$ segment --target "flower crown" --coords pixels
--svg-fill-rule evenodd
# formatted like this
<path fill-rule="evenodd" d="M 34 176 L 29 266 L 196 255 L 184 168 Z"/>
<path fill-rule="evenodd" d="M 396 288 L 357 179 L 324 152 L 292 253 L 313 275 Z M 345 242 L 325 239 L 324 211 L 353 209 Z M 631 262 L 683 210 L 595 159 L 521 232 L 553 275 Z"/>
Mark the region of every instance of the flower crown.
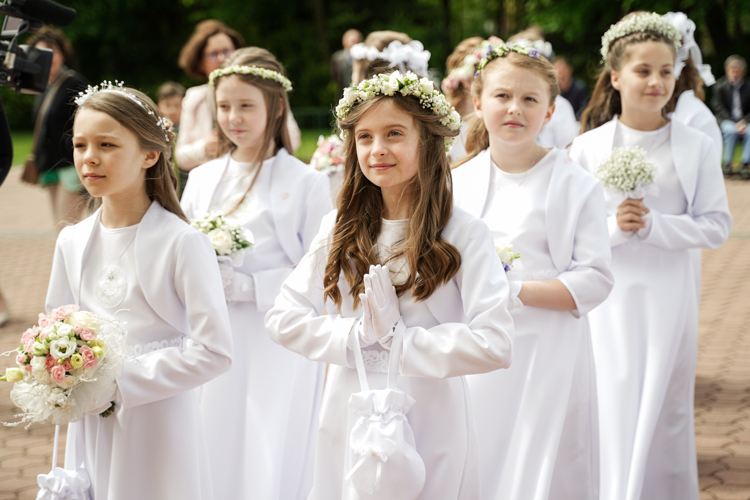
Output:
<path fill-rule="evenodd" d="M 515 52 L 519 54 L 526 55 L 537 59 L 540 55 L 545 55 L 538 49 L 515 43 L 510 43 L 508 44 L 502 44 L 495 46 L 490 44 L 484 56 L 479 62 L 477 69 L 474 76 L 476 78 L 484 67 L 493 59 L 503 57 L 511 52 Z"/>
<path fill-rule="evenodd" d="M 487 52 L 487 48 L 491 45 L 498 45 L 504 43 L 499 38 L 492 36 L 487 40 L 483 41 L 473 49 L 471 53 L 466 56 L 460 66 L 454 69 L 442 80 L 441 85 L 444 91 L 452 91 L 458 88 L 461 83 L 467 86 L 470 86 L 476 72 L 478 63 Z"/>
<path fill-rule="evenodd" d="M 78 107 L 82 106 L 90 97 L 100 92 L 107 92 L 116 93 L 125 96 L 139 105 L 150 115 L 156 117 L 156 113 L 146 104 L 139 99 L 135 94 L 128 92 L 124 86 L 124 82 L 116 80 L 114 85 L 109 81 L 104 80 L 101 84 L 94 86 L 89 85 L 85 92 L 78 92 L 79 97 L 75 98 L 74 101 Z M 158 117 L 155 122 L 165 133 L 165 141 L 169 142 L 168 132 L 173 132 L 173 124 L 168 118 L 162 117 Z"/>
<path fill-rule="evenodd" d="M 411 95 L 418 98 L 423 108 L 429 109 L 436 115 L 441 117 L 440 123 L 453 131 L 459 131 L 461 127 L 461 117 L 436 88 L 430 79 L 418 77 L 415 73 L 408 71 L 403 74 L 397 70 L 389 74 L 379 74 L 360 83 L 355 87 L 349 87 L 344 90 L 344 95 L 337 105 L 335 112 L 338 119 L 345 119 L 356 105 L 371 99 L 378 95 L 393 96 L 398 92 L 405 97 Z M 445 137 L 445 148 L 448 153 L 455 141 L 455 137 Z"/>
<path fill-rule="evenodd" d="M 620 38 L 628 35 L 634 33 L 647 31 L 654 32 L 667 38 L 672 42 L 676 51 L 678 51 L 681 45 L 681 36 L 679 30 L 666 19 L 662 16 L 656 13 L 631 13 L 628 17 L 611 26 L 607 32 L 602 37 L 602 44 L 601 53 L 603 61 L 607 62 L 609 50 L 613 42 Z"/>
<path fill-rule="evenodd" d="M 224 76 L 235 74 L 252 75 L 275 81 L 280 84 L 284 88 L 286 92 L 291 92 L 293 89 L 291 81 L 281 74 L 273 70 L 256 66 L 234 65 L 217 69 L 210 73 L 209 78 L 209 85 L 214 86 L 217 79 Z"/>
<path fill-rule="evenodd" d="M 349 52 L 352 58 L 356 60 L 362 60 L 366 59 L 370 61 L 381 59 L 389 62 L 391 68 L 398 66 L 400 71 L 407 71 L 407 68 L 421 75 L 427 75 L 428 69 L 428 65 L 431 53 L 425 49 L 421 42 L 414 40 L 405 45 L 398 40 L 394 40 L 381 52 L 376 47 L 364 45 L 363 43 L 358 43 L 351 47 Z"/>

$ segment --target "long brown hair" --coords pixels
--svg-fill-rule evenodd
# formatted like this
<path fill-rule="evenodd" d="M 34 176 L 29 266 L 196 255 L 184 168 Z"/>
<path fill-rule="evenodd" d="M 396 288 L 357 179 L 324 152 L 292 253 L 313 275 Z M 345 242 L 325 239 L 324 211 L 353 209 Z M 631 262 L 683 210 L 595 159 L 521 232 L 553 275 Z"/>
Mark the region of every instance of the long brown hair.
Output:
<path fill-rule="evenodd" d="M 450 167 L 444 148 L 444 137 L 456 137 L 458 133 L 439 123 L 441 117 L 422 107 L 417 97 L 397 94 L 391 97 L 379 96 L 355 106 L 346 118 L 337 120 L 339 129 L 348 133 L 344 142 L 345 156 L 342 187 L 339 197 L 337 215 L 324 277 L 325 296 L 341 307 L 342 297 L 337 282 L 342 271 L 350 287 L 355 309 L 359 302 L 359 294 L 364 292 L 363 276 L 368 273 L 370 265 L 378 263 L 375 249 L 382 222 L 383 202 L 380 188 L 367 179 L 360 168 L 356 149 L 354 129 L 363 115 L 388 100 L 412 117 L 419 132 L 419 164 L 417 173 L 411 181 L 412 196 L 409 209 L 410 215 L 404 242 L 397 248 L 390 260 L 404 257 L 408 265 L 409 275 L 405 282 L 396 284 L 396 292 L 400 296 L 410 290 L 417 301 L 425 300 L 442 284 L 448 282 L 457 272 L 461 263 L 461 256 L 457 249 L 443 238 L 441 233 L 451 217 L 453 202 Z"/>
<path fill-rule="evenodd" d="M 198 80 L 206 79 L 208 76 L 203 73 L 200 69 L 200 64 L 203 57 L 203 52 L 207 44 L 209 38 L 220 33 L 226 34 L 232 41 L 235 49 L 241 48 L 244 44 L 244 40 L 240 33 L 228 27 L 223 23 L 217 20 L 210 19 L 198 23 L 193 33 L 188 41 L 181 50 L 178 61 L 179 67 L 183 69 L 187 75 Z"/>
<path fill-rule="evenodd" d="M 157 201 L 167 210 L 187 222 L 176 193 L 177 179 L 171 157 L 175 136 L 173 132 L 164 130 L 156 122 L 162 119 L 157 107 L 150 98 L 141 92 L 131 88 L 122 88 L 123 91 L 134 96 L 139 102 L 119 92 L 101 91 L 90 96 L 76 111 L 76 116 L 83 108 L 105 113 L 129 130 L 137 137 L 140 147 L 146 151 L 156 151 L 160 153 L 157 162 L 146 171 L 145 181 L 147 195 L 151 201 Z"/>
<path fill-rule="evenodd" d="M 622 113 L 621 93 L 612 86 L 611 77 L 611 72 L 620 70 L 628 57 L 628 48 L 633 44 L 651 41 L 666 43 L 674 53 L 674 43 L 665 36 L 656 32 L 648 31 L 642 31 L 629 34 L 617 39 L 610 44 L 607 60 L 603 66 L 590 101 L 581 116 L 581 133 L 598 127 L 612 120 L 615 116 Z M 668 105 L 664 107 L 663 113 L 667 112 Z"/>
<path fill-rule="evenodd" d="M 448 74 L 452 71 L 462 66 L 465 58 L 477 50 L 480 45 L 484 41 L 482 37 L 475 36 L 466 39 L 460 42 L 446 60 L 446 71 Z M 452 106 L 458 110 L 462 106 L 466 99 L 470 99 L 471 95 L 471 87 L 464 82 L 459 82 L 455 89 L 445 90 L 445 94 Z"/>
<path fill-rule="evenodd" d="M 227 78 L 236 78 L 243 82 L 258 88 L 262 93 L 266 109 L 266 126 L 262 144 L 252 162 L 260 168 L 256 168 L 255 176 L 244 196 L 238 205 L 242 203 L 257 179 L 265 155 L 272 143 L 274 156 L 282 147 L 291 153 L 293 149 L 287 126 L 288 113 L 290 108 L 287 93 L 283 86 L 274 80 L 267 79 L 251 74 L 232 74 L 214 79 L 215 90 Z M 275 71 L 284 76 L 284 67 L 268 50 L 258 47 L 247 47 L 234 52 L 222 63 L 221 68 L 237 65 L 244 66 L 255 66 Z M 218 126 L 217 157 L 221 157 L 236 147 Z"/>
<path fill-rule="evenodd" d="M 539 75 L 548 85 L 550 99 L 549 106 L 553 105 L 559 93 L 559 86 L 556 74 L 552 65 L 545 57 L 532 57 L 511 51 L 505 55 L 494 59 L 488 62 L 475 78 L 471 90 L 474 97 L 479 100 L 481 97 L 486 79 L 498 65 L 500 60 L 517 67 L 533 71 Z M 476 157 L 480 152 L 488 148 L 490 144 L 488 131 L 483 120 L 476 118 L 471 124 L 467 135 L 466 148 L 467 155 L 455 164 L 453 169 Z"/>
<path fill-rule="evenodd" d="M 705 100 L 705 95 L 703 81 L 691 57 L 688 57 L 683 68 L 679 78 L 677 79 L 673 95 L 666 107 L 666 112 L 673 112 L 676 106 L 677 101 L 682 93 L 689 90 L 693 90 L 696 97 L 702 100 Z"/>

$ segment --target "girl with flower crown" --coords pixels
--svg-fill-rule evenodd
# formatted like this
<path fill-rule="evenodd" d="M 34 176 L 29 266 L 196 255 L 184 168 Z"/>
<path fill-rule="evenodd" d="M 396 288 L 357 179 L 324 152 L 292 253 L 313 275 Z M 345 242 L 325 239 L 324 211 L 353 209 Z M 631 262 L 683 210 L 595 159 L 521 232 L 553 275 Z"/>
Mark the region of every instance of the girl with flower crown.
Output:
<path fill-rule="evenodd" d="M 384 388 L 394 336 L 403 350 L 397 386 L 417 401 L 406 416 L 415 436 L 416 450 L 425 464 L 426 478 L 419 499 L 475 499 L 480 497 L 476 441 L 464 375 L 506 368 L 510 362 L 513 325 L 507 309 L 508 285 L 486 225 L 453 205 L 450 171 L 444 147 L 458 134 L 461 119 L 428 79 L 397 71 L 365 80 L 337 106 L 338 125 L 346 137 L 344 179 L 338 210 L 327 215 L 310 250 L 284 284 L 272 310 L 266 315 L 266 325 L 274 341 L 308 358 L 330 363 L 329 384 L 323 404 L 315 460 L 315 476 L 311 499 L 360 499 L 348 477 L 354 470 L 349 455 L 347 400 L 360 389 L 354 351 L 360 347 L 370 388 Z"/>
<path fill-rule="evenodd" d="M 718 156 L 711 138 L 677 121 L 664 117 L 675 87 L 674 68 L 676 50 L 681 46 L 678 29 L 656 13 L 632 13 L 611 28 L 602 38 L 604 64 L 590 103 L 582 115 L 582 125 L 593 129 L 574 140 L 570 156 L 592 171 L 605 162 L 616 148 L 637 146 L 645 150 L 647 160 L 656 167 L 656 181 L 641 199 L 633 199 L 607 190 L 607 210 L 615 285 L 608 299 L 590 314 L 599 400 L 602 499 L 640 499 L 689 500 L 699 498 L 694 435 L 693 404 L 697 339 L 698 296 L 695 292 L 695 275 L 689 252 L 695 248 L 719 248 L 727 238 L 732 224 Z"/>
<path fill-rule="evenodd" d="M 251 231 L 255 238 L 254 252 L 235 267 L 231 258 L 219 258 L 235 345 L 235 362 L 231 370 L 203 388 L 201 405 L 208 438 L 213 480 L 220 498 L 306 498 L 310 488 L 316 424 L 324 377 L 325 364 L 308 361 L 271 342 L 262 321 L 285 280 L 306 252 L 324 216 L 331 208 L 328 179 L 292 156 L 286 120 L 290 109 L 287 92 L 292 90 L 291 82 L 284 76 L 283 66 L 265 49 L 250 47 L 235 51 L 209 78 L 215 89 L 220 157 L 192 171 L 182 198 L 183 209 L 190 219 L 201 217 L 210 212 L 217 213 Z"/>
<path fill-rule="evenodd" d="M 214 499 L 196 388 L 230 369 L 232 345 L 220 274 L 210 240 L 187 224 L 175 193 L 176 179 L 170 157 L 174 136 L 167 120 L 161 117 L 155 104 L 141 92 L 106 82 L 80 96 L 73 128 L 74 164 L 85 189 L 102 205 L 93 215 L 78 224 L 64 229 L 58 238 L 46 302 L 47 311 L 72 303 L 101 317 L 114 317 L 126 326 L 133 357 L 127 359 L 114 395 L 114 413 L 105 418 L 99 415 L 103 408 L 68 426 L 65 467 L 90 478 L 90 495 L 97 500 L 132 498 L 152 500 Z"/>
<path fill-rule="evenodd" d="M 511 311 L 516 329 L 513 364 L 509 369 L 468 377 L 480 448 L 482 498 L 598 500 L 597 441 L 595 377 L 587 313 L 606 299 L 612 285 L 603 191 L 597 180 L 569 158 L 565 150 L 541 147 L 535 139 L 555 111 L 555 99 L 559 91 L 553 66 L 538 51 L 521 45 L 501 45 L 491 47 L 482 60 L 472 87 L 476 119 L 469 132 L 469 143 L 474 145 L 464 162 L 453 169 L 456 203 L 488 225 L 498 245 L 511 244 L 521 257 L 509 271 Z"/>

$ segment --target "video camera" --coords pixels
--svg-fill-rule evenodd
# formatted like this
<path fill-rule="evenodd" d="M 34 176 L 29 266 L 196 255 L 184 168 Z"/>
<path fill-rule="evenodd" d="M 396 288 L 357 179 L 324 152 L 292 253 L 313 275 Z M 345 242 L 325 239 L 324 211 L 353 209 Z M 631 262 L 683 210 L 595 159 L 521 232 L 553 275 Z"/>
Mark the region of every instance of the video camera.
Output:
<path fill-rule="evenodd" d="M 2 28 L 0 44 L 0 86 L 12 87 L 17 93 L 43 93 L 47 86 L 53 54 L 52 50 L 18 45 L 18 37 L 27 32 L 37 31 L 46 23 L 62 26 L 68 25 L 75 19 L 77 12 L 73 9 L 61 5 L 49 0 L 3 0 L 0 4 L 0 14 L 6 15 Z"/>

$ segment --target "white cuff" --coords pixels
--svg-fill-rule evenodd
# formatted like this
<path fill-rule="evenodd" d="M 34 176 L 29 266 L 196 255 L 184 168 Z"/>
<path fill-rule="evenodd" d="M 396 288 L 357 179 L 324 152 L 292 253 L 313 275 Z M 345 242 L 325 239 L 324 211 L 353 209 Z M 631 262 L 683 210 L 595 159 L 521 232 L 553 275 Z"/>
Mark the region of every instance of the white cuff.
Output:
<path fill-rule="evenodd" d="M 387 335 L 377 340 L 379 344 L 383 347 L 389 350 L 391 349 L 393 335 L 398 331 L 402 332 L 406 330 L 402 317 L 399 317 L 398 321 Z"/>
<path fill-rule="evenodd" d="M 508 309 L 510 310 L 523 308 L 524 304 L 518 296 L 519 295 L 523 285 L 523 281 L 517 280 L 519 281 L 510 281 L 509 284 L 510 288 L 509 301 Z"/>

